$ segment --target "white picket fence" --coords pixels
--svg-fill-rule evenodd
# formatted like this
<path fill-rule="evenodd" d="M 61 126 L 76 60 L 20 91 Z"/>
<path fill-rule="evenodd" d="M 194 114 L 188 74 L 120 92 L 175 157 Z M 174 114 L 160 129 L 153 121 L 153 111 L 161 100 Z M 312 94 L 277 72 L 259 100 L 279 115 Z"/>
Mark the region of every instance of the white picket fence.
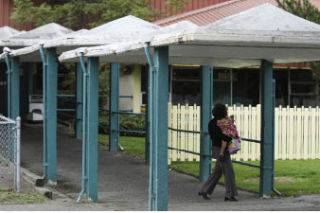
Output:
<path fill-rule="evenodd" d="M 289 160 L 294 159 L 320 159 L 320 108 L 301 108 L 277 107 L 275 110 L 275 159 Z M 260 140 L 261 122 L 260 105 L 254 107 L 232 106 L 228 107 L 228 114 L 233 115 L 241 137 Z M 169 104 L 169 128 L 194 131 L 200 131 L 200 107 L 195 105 L 193 106 L 175 105 L 173 106 Z M 179 149 L 186 150 L 200 154 L 200 134 L 196 133 L 188 133 L 169 130 L 168 137 L 168 146 Z M 242 150 L 231 157 L 235 160 L 240 160 L 244 161 L 253 160 L 260 160 L 260 144 L 258 143 L 243 141 L 241 145 Z M 199 155 L 192 154 L 180 151 L 168 149 L 169 163 L 173 161 L 199 161 Z"/>

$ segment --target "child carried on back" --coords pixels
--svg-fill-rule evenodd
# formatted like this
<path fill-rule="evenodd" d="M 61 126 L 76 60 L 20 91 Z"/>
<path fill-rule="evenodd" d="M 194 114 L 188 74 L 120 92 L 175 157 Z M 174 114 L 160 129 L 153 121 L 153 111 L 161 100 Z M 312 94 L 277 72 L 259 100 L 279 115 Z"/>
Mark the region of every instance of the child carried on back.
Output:
<path fill-rule="evenodd" d="M 228 144 L 228 149 L 230 154 L 234 154 L 240 150 L 241 148 L 241 140 L 236 126 L 234 123 L 234 118 L 233 116 L 227 117 L 229 116 L 217 121 L 217 126 L 221 129 L 223 134 L 232 138 L 232 141 L 227 144 L 227 142 L 226 141 L 222 141 L 222 144 L 220 152 L 222 154 Z"/>

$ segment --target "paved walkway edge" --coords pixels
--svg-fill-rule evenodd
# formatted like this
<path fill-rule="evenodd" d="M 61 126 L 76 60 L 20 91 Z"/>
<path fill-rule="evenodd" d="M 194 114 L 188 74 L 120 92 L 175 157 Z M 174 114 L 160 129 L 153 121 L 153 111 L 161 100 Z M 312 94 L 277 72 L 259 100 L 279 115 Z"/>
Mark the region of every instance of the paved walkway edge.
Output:
<path fill-rule="evenodd" d="M 43 195 L 49 198 L 50 199 L 61 198 L 66 199 L 71 201 L 73 200 L 64 194 L 59 192 L 55 189 L 56 185 L 55 183 L 51 183 L 50 181 L 42 187 L 36 186 L 36 181 L 39 179 L 41 179 L 41 177 L 32 172 L 27 169 L 21 167 L 21 171 L 22 177 L 27 183 L 31 185 L 34 190 L 38 193 Z"/>

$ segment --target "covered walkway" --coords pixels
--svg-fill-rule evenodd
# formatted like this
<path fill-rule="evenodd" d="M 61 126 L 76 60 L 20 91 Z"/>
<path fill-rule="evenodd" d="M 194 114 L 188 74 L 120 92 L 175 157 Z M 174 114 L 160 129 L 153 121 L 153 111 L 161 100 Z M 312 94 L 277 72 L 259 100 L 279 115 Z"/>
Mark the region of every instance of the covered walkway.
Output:
<path fill-rule="evenodd" d="M 148 210 L 148 184 L 149 168 L 144 161 L 132 156 L 119 152 L 110 152 L 103 146 L 99 144 L 99 156 L 98 165 L 99 169 L 98 180 L 98 188 L 99 192 L 98 203 L 110 204 L 118 210 Z M 216 190 L 211 201 L 205 201 L 197 195 L 197 193 L 202 183 L 195 178 L 191 176 L 171 171 L 169 173 L 169 210 L 215 210 L 217 207 L 217 203 L 224 204 L 224 187 L 219 185 Z M 63 133 L 59 133 L 57 139 L 57 157 L 58 191 L 65 193 L 75 201 L 81 188 L 81 140 L 74 139 L 74 137 Z M 42 128 L 24 127 L 22 134 L 22 166 L 26 168 L 40 176 L 42 175 Z M 240 192 L 240 198 L 244 200 L 258 199 L 258 194 L 254 194 L 245 192 Z"/>
<path fill-rule="evenodd" d="M 206 180 L 211 171 L 210 139 L 206 129 L 211 116 L 214 67 L 237 68 L 247 66 L 261 66 L 261 77 L 260 86 L 262 110 L 261 117 L 261 141 L 255 141 L 261 143 L 260 179 L 260 197 L 269 197 L 274 189 L 273 169 L 274 165 L 274 86 L 272 64 L 311 61 L 319 61 L 320 45 L 320 26 L 306 21 L 270 5 L 264 5 L 205 27 L 164 33 L 147 22 L 148 33 L 129 35 L 130 39 L 118 38 L 121 32 L 114 33 L 115 37 L 109 45 L 84 48 L 86 46 L 97 45 L 97 41 L 88 39 L 91 42 L 74 45 L 76 40 L 66 39 L 70 45 L 66 44 L 63 39 L 56 42 L 27 47 L 12 51 L 5 51 L 0 58 L 6 59 L 9 72 L 8 78 L 15 80 L 8 85 L 19 85 L 19 65 L 21 61 L 35 62 L 43 62 L 44 137 L 43 178 L 55 183 L 59 180 L 58 187 L 68 191 L 75 198 L 80 189 L 79 185 L 82 180 L 82 188 L 79 199 L 84 195 L 90 200 L 119 204 L 119 208 L 146 210 L 148 198 L 150 210 L 216 210 L 231 205 L 223 202 L 223 193 L 218 193 L 214 201 L 205 202 L 196 195 L 201 184 L 194 178 L 168 171 L 167 159 L 168 155 L 168 117 L 163 115 L 168 113 L 168 86 L 169 64 L 202 64 L 201 76 L 202 94 L 201 113 L 200 181 Z M 148 167 L 138 160 L 129 158 L 121 153 L 109 153 L 98 146 L 99 76 L 99 63 L 111 63 L 110 106 L 110 150 L 115 152 L 118 146 L 119 124 L 118 119 L 119 63 L 149 64 L 148 91 L 148 128 L 147 133 L 150 146 L 150 170 L 149 191 L 148 188 Z M 77 96 L 83 102 L 77 100 L 77 119 L 83 123 L 82 146 L 69 137 L 58 135 L 56 141 L 57 95 L 57 75 L 58 71 L 57 54 L 67 49 L 74 49 L 77 45 L 83 48 L 63 53 L 59 58 L 60 62 L 78 62 L 79 81 L 84 83 L 77 88 Z M 41 174 L 41 132 L 37 128 L 34 133 L 25 136 L 25 145 L 35 143 L 36 149 L 26 147 L 22 150 L 32 150 L 24 155 L 31 158 L 29 163 L 30 169 Z M 13 111 L 9 115 L 14 118 L 19 115 L 18 103 L 20 94 L 9 86 L 8 109 Z M 245 194 L 241 196 L 244 201 L 243 209 L 248 210 L 250 205 L 260 211 L 259 204 L 254 195 Z M 255 25 L 247 25 L 234 29 L 236 21 L 251 18 Z M 84 41 L 91 36 L 81 35 L 77 40 Z M 107 27 L 111 31 L 110 23 L 105 26 L 101 26 L 91 32 Z M 106 32 L 107 37 L 102 36 L 102 40 L 109 38 L 110 34 Z M 36 53 L 33 61 L 29 57 Z M 82 174 L 80 169 L 81 161 L 83 166 Z M 57 179 L 56 174 L 64 176 Z M 237 204 L 234 209 L 241 210 Z M 28 167 L 28 160 L 23 159 Z M 56 161 L 58 166 L 56 171 Z"/>
<path fill-rule="evenodd" d="M 59 133 L 57 139 L 57 159 L 58 181 L 57 190 L 67 195 L 72 198 L 71 203 L 65 202 L 59 203 L 59 200 L 49 201 L 43 204 L 25 206 L 29 210 L 73 210 L 77 209 L 94 210 L 148 210 L 148 176 L 149 170 L 144 161 L 132 156 L 119 152 L 110 152 L 106 150 L 104 146 L 99 145 L 99 172 L 98 181 L 99 195 L 97 203 L 89 206 L 83 203 L 77 204 L 75 201 L 81 188 L 81 140 L 74 139 L 71 135 Z M 206 201 L 199 197 L 197 193 L 202 183 L 193 177 L 173 171 L 169 171 L 169 201 L 168 210 L 206 210 L 208 211 L 221 210 L 313 210 L 320 209 L 319 195 L 315 195 L 308 197 L 288 198 L 262 199 L 258 198 L 258 194 L 241 191 L 239 195 L 240 202 L 232 203 L 223 201 L 224 189 L 223 185 L 218 185 L 210 201 Z M 40 176 L 42 175 L 42 128 L 38 127 L 28 127 L 24 126 L 22 134 L 22 166 L 26 168 Z M 5 206 L 4 209 L 11 210 L 22 208 L 18 206 Z M 52 201 L 52 206 L 47 207 Z"/>

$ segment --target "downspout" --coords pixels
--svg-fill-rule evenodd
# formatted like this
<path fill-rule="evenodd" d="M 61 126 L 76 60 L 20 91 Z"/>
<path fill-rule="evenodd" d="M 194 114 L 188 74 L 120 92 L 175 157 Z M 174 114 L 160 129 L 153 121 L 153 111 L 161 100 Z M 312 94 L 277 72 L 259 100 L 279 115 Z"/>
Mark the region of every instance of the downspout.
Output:
<path fill-rule="evenodd" d="M 273 184 L 272 189 L 272 190 L 276 195 L 281 196 L 281 194 L 276 188 L 275 190 L 274 184 L 273 182 L 272 186 Z"/>
<path fill-rule="evenodd" d="M 82 189 L 77 199 L 77 202 L 81 202 L 80 201 L 83 195 L 86 191 L 86 182 L 88 178 L 87 175 L 87 161 L 86 163 L 87 145 L 86 133 L 87 123 L 87 79 L 88 75 L 89 75 L 84 62 L 83 58 L 83 54 L 82 52 L 80 56 L 79 56 L 81 68 L 83 72 L 83 117 L 83 121 L 82 126 L 83 124 L 82 147 Z"/>
<path fill-rule="evenodd" d="M 47 90 L 46 86 L 47 82 L 47 68 L 48 66 L 44 52 L 43 45 L 42 43 L 39 50 L 43 66 L 43 101 L 43 130 L 44 128 L 43 135 L 43 141 L 44 139 L 43 146 L 43 151 L 44 149 L 43 158 L 43 167 L 44 173 L 42 177 L 42 179 L 46 179 L 48 174 L 47 173 L 48 164 L 47 155 L 48 155 L 47 150 L 47 117 L 46 119 L 47 111 L 47 99 L 46 95 Z"/>
<path fill-rule="evenodd" d="M 149 197 L 149 211 L 153 210 L 152 205 L 153 201 L 155 198 L 154 194 L 153 193 L 153 185 L 152 170 L 154 162 L 153 161 L 153 152 L 151 151 L 150 150 L 153 150 L 153 144 L 151 139 L 152 137 L 152 106 L 151 108 L 152 100 L 152 90 L 153 84 L 152 86 L 153 80 L 152 82 L 153 76 L 154 66 L 150 53 L 148 46 L 148 43 L 144 48 L 147 59 L 149 65 L 149 69 L 148 82 L 149 80 L 148 89 L 148 115 L 149 121 L 148 125 L 149 131 L 148 138 L 149 144 L 149 173 L 150 171 L 149 180 L 149 195 L 152 197 Z"/>

